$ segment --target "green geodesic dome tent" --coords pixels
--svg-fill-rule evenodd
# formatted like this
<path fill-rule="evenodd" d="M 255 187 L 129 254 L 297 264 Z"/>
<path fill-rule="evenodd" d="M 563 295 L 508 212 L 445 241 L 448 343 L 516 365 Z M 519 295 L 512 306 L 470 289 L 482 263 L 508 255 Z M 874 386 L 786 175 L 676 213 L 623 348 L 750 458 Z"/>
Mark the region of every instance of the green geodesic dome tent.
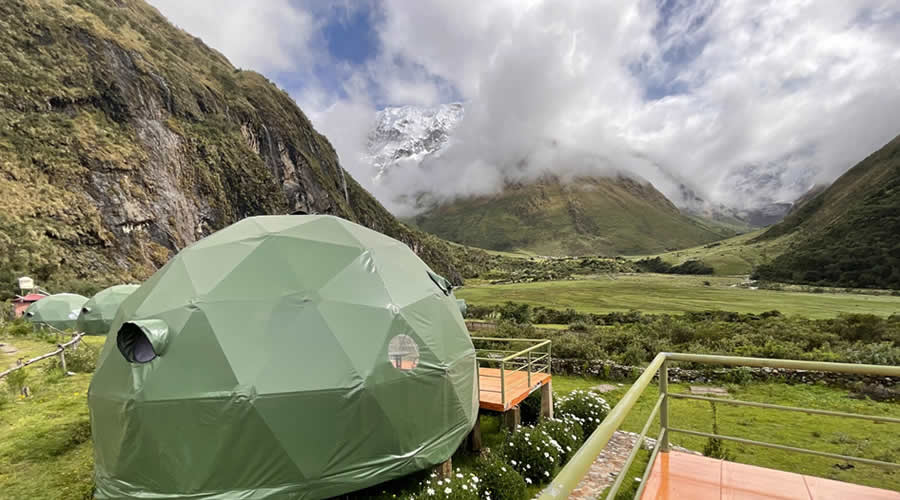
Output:
<path fill-rule="evenodd" d="M 61 293 L 48 296 L 31 304 L 25 311 L 25 318 L 37 327 L 48 326 L 59 330 L 63 330 L 76 327 L 77 319 L 81 308 L 88 299 L 82 295 L 67 293 Z"/>
<path fill-rule="evenodd" d="M 353 492 L 448 460 L 473 426 L 478 407 L 475 352 L 450 286 L 401 242 L 342 219 L 329 216 L 269 216 L 248 218 L 199 241 L 177 255 L 122 303 L 108 335 L 88 395 L 95 452 L 96 498 L 323 498 Z"/>
<path fill-rule="evenodd" d="M 139 285 L 125 284 L 111 286 L 97 293 L 84 304 L 77 319 L 77 329 L 91 335 L 103 335 L 107 334 L 120 304 L 139 287 Z"/>

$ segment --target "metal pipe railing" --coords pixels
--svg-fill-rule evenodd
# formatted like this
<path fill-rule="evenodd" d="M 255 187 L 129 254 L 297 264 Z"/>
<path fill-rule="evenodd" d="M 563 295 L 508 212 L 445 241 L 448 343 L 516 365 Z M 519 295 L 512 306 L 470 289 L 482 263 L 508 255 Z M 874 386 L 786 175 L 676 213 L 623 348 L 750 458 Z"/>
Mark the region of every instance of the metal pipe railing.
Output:
<path fill-rule="evenodd" d="M 900 464 L 757 441 L 748 439 L 671 427 L 669 421 L 668 398 L 707 401 L 718 403 L 821 415 L 861 419 L 887 423 L 900 423 L 900 419 L 892 417 L 863 415 L 828 410 L 812 409 L 753 402 L 670 393 L 668 389 L 668 367 L 670 361 L 716 364 L 720 365 L 762 367 L 895 377 L 900 377 L 900 366 L 871 365 L 709 355 L 674 353 L 659 353 L 595 430 L 539 497 L 542 500 L 566 498 L 587 473 L 596 457 L 602 452 L 612 435 L 617 430 L 655 375 L 659 373 L 659 398 L 620 473 L 608 492 L 607 500 L 613 499 L 623 483 L 625 476 L 646 437 L 646 433 L 658 414 L 660 423 L 660 433 L 635 497 L 640 499 L 658 453 L 669 451 L 669 433 L 676 433 L 734 441 L 745 444 L 769 447 L 776 449 L 862 463 L 900 470 Z"/>
<path fill-rule="evenodd" d="M 789 446 L 724 435 L 709 433 L 678 428 L 670 428 L 669 431 L 684 434 L 702 437 L 722 439 L 752 445 L 772 448 L 777 449 L 848 461 L 853 461 L 870 465 L 874 465 L 883 467 L 900 469 L 900 464 L 871 459 L 856 457 Z"/>
<path fill-rule="evenodd" d="M 697 400 L 730 405 L 756 407 L 760 408 L 799 412 L 810 414 L 831 416 L 862 419 L 876 422 L 895 423 L 900 423 L 900 418 L 881 416 L 865 415 L 834 411 L 778 405 L 763 403 L 719 398 L 715 398 L 686 394 L 668 393 L 668 397 L 676 399 L 682 399 Z"/>
<path fill-rule="evenodd" d="M 622 467 L 615 481 L 611 487 L 607 496 L 607 500 L 613 500 L 634 460 L 642 446 L 651 425 L 660 409 L 662 404 L 665 400 L 665 394 L 660 394 L 656 404 L 653 409 L 635 443 L 633 448 Z"/>
<path fill-rule="evenodd" d="M 656 372 L 666 358 L 665 353 L 659 353 L 613 409 L 608 413 L 606 417 L 558 474 L 540 497 L 542 499 L 548 499 L 567 498 L 570 493 L 587 473 L 592 463 L 602 451 L 615 431 L 620 427 L 626 416 L 653 378 Z"/>
<path fill-rule="evenodd" d="M 531 389 L 533 373 L 550 373 L 552 368 L 551 341 L 546 339 L 499 338 L 491 337 L 471 337 L 472 341 L 502 343 L 525 343 L 533 344 L 521 350 L 503 349 L 476 349 L 476 359 L 477 363 L 493 364 L 499 364 L 499 376 L 493 375 L 482 375 L 479 367 L 479 377 L 494 378 L 500 378 L 500 391 L 479 388 L 479 392 L 501 393 L 501 403 L 505 408 L 507 404 L 506 391 L 506 381 L 507 373 L 526 371 L 527 386 Z M 538 353 L 541 348 L 546 348 L 546 352 Z M 502 357 L 498 355 L 507 354 Z"/>

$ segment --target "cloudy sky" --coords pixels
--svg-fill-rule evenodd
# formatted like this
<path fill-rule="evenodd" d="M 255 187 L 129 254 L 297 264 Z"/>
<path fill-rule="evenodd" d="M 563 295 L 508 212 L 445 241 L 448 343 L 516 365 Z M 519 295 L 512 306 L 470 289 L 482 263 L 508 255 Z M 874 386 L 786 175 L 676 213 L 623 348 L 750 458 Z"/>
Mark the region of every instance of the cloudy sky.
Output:
<path fill-rule="evenodd" d="M 431 188 L 449 196 L 496 189 L 511 175 L 509 167 L 528 157 L 538 170 L 629 171 L 646 178 L 676 201 L 681 182 L 711 201 L 740 206 L 792 200 L 815 182 L 828 182 L 900 133 L 900 2 L 893 0 L 639 0 L 394 0 L 326 1 L 150 0 L 170 20 L 224 53 L 236 66 L 262 72 L 286 89 L 334 144 L 345 167 L 390 207 L 395 196 L 409 190 Z M 360 157 L 375 111 L 386 106 L 412 104 L 427 106 L 457 101 L 466 103 L 466 115 L 453 151 L 443 157 L 442 171 L 383 186 L 373 185 L 371 167 Z M 555 142 L 567 155 L 541 154 L 534 149 Z"/>

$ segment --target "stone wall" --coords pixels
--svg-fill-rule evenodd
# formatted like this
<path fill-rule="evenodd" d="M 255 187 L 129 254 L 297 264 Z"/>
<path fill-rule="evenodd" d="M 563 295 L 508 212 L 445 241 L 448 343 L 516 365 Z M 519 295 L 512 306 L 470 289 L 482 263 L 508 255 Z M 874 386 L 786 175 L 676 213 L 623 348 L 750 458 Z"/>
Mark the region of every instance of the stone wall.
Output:
<path fill-rule="evenodd" d="M 792 384 L 811 384 L 820 383 L 842 387 L 853 388 L 865 386 L 881 387 L 888 391 L 898 392 L 897 385 L 900 379 L 893 377 L 872 376 L 774 368 L 726 367 L 711 366 L 705 369 L 691 369 L 674 366 L 669 366 L 669 378 L 670 382 L 723 383 L 736 383 L 753 381 L 777 381 Z M 558 359 L 554 358 L 552 362 L 553 373 L 571 375 L 600 377 L 607 379 L 634 379 L 642 373 L 643 367 L 621 365 L 609 360 Z"/>

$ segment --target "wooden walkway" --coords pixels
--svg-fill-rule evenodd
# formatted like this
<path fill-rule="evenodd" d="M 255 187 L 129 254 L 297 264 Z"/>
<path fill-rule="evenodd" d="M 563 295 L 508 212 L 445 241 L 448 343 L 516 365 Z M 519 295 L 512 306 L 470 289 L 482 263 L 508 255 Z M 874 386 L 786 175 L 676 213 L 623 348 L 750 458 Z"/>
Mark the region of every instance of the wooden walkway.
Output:
<path fill-rule="evenodd" d="M 891 491 L 732 462 L 680 452 L 658 453 L 641 500 L 664 499 L 718 500 L 733 499 L 829 500 L 847 499 L 900 500 L 900 493 Z"/>
<path fill-rule="evenodd" d="M 551 381 L 551 375 L 544 373 L 531 373 L 531 385 L 528 384 L 528 374 L 524 371 L 515 371 L 505 370 L 504 378 L 505 382 L 505 401 L 501 402 L 500 370 L 493 368 L 479 368 L 480 408 L 500 412 L 504 412 L 517 405 L 533 392 Z"/>

